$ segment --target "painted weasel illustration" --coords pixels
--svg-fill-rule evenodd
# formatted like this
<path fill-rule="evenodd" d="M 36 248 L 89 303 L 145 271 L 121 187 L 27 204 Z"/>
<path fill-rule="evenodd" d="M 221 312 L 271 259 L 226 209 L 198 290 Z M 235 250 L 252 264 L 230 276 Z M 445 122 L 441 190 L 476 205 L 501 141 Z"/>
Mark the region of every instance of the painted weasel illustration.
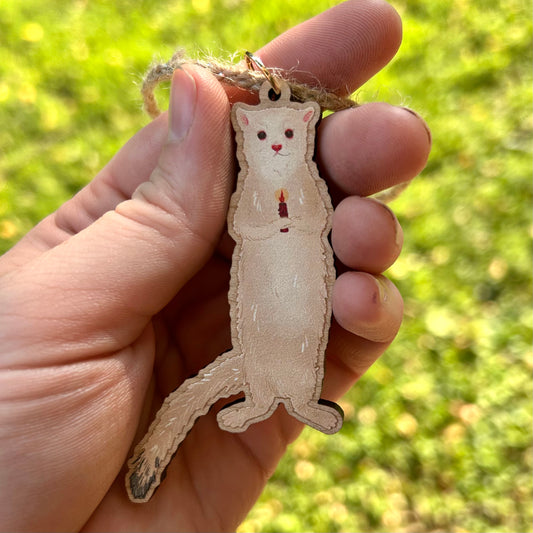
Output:
<path fill-rule="evenodd" d="M 138 444 L 130 461 L 126 484 L 130 500 L 138 502 L 147 501 L 159 484 L 165 468 L 197 418 L 206 413 L 218 399 L 244 392 L 244 400 L 222 409 L 217 416 L 220 428 L 232 432 L 242 432 L 253 423 L 267 419 L 280 403 L 297 419 L 325 433 L 335 433 L 342 425 L 342 412 L 337 405 L 320 399 L 324 370 L 324 358 L 331 314 L 330 295 L 335 276 L 332 251 L 327 239 L 331 226 L 332 205 L 326 187 L 313 161 L 315 127 L 320 115 L 320 108 L 314 101 L 302 104 L 290 102 L 290 89 L 283 83 L 280 98 L 273 102 L 269 96 L 270 85 L 266 82 L 261 89 L 259 105 L 236 104 L 233 109 L 232 120 L 236 135 L 240 168 L 236 190 L 231 199 L 228 215 L 228 229 L 236 244 L 233 255 L 229 297 L 231 318 L 232 350 L 223 354 L 168 396 L 143 440 Z"/>

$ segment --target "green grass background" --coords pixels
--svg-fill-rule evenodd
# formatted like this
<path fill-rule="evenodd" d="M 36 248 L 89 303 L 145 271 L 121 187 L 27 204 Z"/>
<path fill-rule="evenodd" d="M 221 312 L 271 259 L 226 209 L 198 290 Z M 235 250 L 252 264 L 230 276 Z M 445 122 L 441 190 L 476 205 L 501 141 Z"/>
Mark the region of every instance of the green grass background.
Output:
<path fill-rule="evenodd" d="M 404 21 L 404 42 L 395 61 L 356 94 L 360 102 L 382 100 L 415 108 L 426 118 L 433 131 L 434 145 L 427 169 L 393 205 L 404 227 L 406 242 L 402 256 L 388 274 L 403 291 L 407 315 L 397 341 L 342 402 L 347 418 L 341 434 L 328 438 L 308 428 L 290 450 L 240 531 L 285 532 L 523 532 L 532 530 L 531 370 L 532 314 L 531 306 L 532 32 L 530 4 L 519 0 L 392 0 Z M 83 186 L 117 149 L 149 119 L 142 115 L 138 84 L 153 58 L 168 59 L 176 47 L 184 47 L 192 56 L 205 51 L 224 58 L 236 51 L 253 50 L 291 26 L 337 3 L 331 0 L 120 0 L 113 2 L 101 0 L 0 1 L 0 253 L 6 250 L 38 221 Z"/>

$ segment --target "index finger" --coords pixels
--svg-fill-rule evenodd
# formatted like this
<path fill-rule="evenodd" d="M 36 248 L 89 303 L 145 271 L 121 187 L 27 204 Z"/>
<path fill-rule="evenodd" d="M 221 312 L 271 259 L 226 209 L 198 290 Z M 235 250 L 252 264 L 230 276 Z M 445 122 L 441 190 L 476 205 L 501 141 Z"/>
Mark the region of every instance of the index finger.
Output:
<path fill-rule="evenodd" d="M 257 52 L 267 67 L 274 67 L 290 71 L 297 80 L 311 86 L 317 86 L 342 96 L 349 95 L 374 75 L 392 59 L 400 46 L 402 37 L 402 26 L 400 17 L 393 7 L 381 0 L 350 0 L 334 7 L 292 28 L 275 39 Z"/>

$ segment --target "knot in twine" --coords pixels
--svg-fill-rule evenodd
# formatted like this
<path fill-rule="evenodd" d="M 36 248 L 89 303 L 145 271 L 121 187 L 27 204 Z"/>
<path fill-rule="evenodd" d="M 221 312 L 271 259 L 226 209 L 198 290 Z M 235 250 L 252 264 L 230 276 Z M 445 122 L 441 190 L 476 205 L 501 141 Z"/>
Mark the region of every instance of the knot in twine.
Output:
<path fill-rule="evenodd" d="M 257 94 L 266 79 L 262 72 L 250 69 L 245 66 L 211 59 L 207 60 L 191 59 L 187 58 L 183 50 L 178 50 L 168 62 L 154 64 L 145 75 L 141 89 L 144 105 L 144 109 L 151 118 L 155 118 L 161 114 L 154 92 L 158 85 L 163 82 L 170 81 L 175 70 L 186 64 L 192 64 L 207 69 L 222 83 L 244 89 Z M 291 71 L 269 67 L 269 72 L 275 77 L 282 79 L 289 85 L 291 92 L 291 100 L 303 103 L 312 100 L 318 103 L 322 112 L 327 111 L 335 112 L 360 106 L 357 102 L 348 97 L 339 96 L 322 88 L 318 85 L 314 87 L 296 81 L 291 76 Z M 377 200 L 387 203 L 399 196 L 410 182 L 406 182 L 394 186 L 372 196 Z"/>

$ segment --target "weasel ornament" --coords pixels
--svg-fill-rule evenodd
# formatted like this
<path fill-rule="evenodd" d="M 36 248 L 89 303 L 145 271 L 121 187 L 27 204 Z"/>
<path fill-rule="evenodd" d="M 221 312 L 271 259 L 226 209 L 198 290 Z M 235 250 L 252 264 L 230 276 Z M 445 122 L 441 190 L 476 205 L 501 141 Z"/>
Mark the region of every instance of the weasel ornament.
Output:
<path fill-rule="evenodd" d="M 228 215 L 228 230 L 236 245 L 233 253 L 229 294 L 232 349 L 221 355 L 167 397 L 143 440 L 137 445 L 128 466 L 126 485 L 130 499 L 135 502 L 147 502 L 157 487 L 168 464 L 198 417 L 205 414 L 217 400 L 242 393 L 244 398 L 222 409 L 217 416 L 219 428 L 232 432 L 243 432 L 252 424 L 267 419 L 281 403 L 295 418 L 327 434 L 339 431 L 343 421 L 342 411 L 338 405 L 320 398 L 324 373 L 324 361 L 331 315 L 330 296 L 335 277 L 332 251 L 328 241 L 333 210 L 325 182 L 320 177 L 313 159 L 316 125 L 320 116 L 320 106 L 315 102 L 296 103 L 290 101 L 290 87 L 284 82 L 280 82 L 280 94 L 276 94 L 268 81 L 261 86 L 259 105 L 235 104 L 232 111 L 232 122 L 236 132 L 237 156 L 240 166 L 236 189 L 231 198 Z"/>

